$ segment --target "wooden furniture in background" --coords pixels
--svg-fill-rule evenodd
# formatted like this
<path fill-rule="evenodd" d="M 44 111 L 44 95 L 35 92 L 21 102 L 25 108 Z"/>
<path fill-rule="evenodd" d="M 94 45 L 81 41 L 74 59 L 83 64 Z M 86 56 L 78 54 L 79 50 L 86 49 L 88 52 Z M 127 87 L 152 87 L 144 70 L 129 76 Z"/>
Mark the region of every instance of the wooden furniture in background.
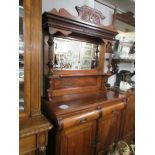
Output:
<path fill-rule="evenodd" d="M 131 92 L 126 92 L 125 94 L 127 98 L 127 104 L 124 115 L 123 117 L 125 118 L 123 127 L 122 138 L 126 140 L 130 143 L 130 142 L 135 140 L 135 92 L 133 91 L 129 91 Z M 133 13 L 131 12 L 121 13 L 117 13 L 117 11 L 115 8 L 114 15 L 114 23 L 117 20 L 122 22 L 134 28 L 135 26 L 135 18 Z M 116 59 L 112 59 L 112 63 L 113 69 L 117 66 L 118 63 L 135 63 L 135 59 L 124 59 L 118 58 Z M 135 52 L 135 41 L 129 53 L 134 54 Z M 134 74 L 135 74 L 135 72 L 131 73 Z"/>
<path fill-rule="evenodd" d="M 116 16 L 115 16 L 117 20 L 119 20 L 134 27 L 135 27 L 135 18 L 133 13 L 131 12 L 127 12 L 125 13 L 116 13 Z"/>
<path fill-rule="evenodd" d="M 129 142 L 133 141 L 134 139 L 135 141 L 135 93 L 133 92 L 128 92 L 127 94 L 126 92 L 127 98 L 127 105 L 125 113 L 125 120 L 123 132 L 123 139 L 127 140 Z"/>
<path fill-rule="evenodd" d="M 23 42 L 19 42 L 23 45 L 23 48 L 20 48 L 20 75 L 19 82 L 20 80 L 20 101 L 23 103 L 20 105 L 19 132 L 19 151 L 20 155 L 24 155 L 29 154 L 34 155 L 38 154 L 42 155 L 46 153 L 47 138 L 47 134 L 48 130 L 52 128 L 52 126 L 45 117 L 41 114 L 40 103 L 41 98 L 40 85 L 40 63 L 41 41 L 41 0 L 19 0 L 20 8 L 22 9 L 23 15 L 20 19 L 20 31 L 24 34 L 20 33 L 20 37 Z"/>

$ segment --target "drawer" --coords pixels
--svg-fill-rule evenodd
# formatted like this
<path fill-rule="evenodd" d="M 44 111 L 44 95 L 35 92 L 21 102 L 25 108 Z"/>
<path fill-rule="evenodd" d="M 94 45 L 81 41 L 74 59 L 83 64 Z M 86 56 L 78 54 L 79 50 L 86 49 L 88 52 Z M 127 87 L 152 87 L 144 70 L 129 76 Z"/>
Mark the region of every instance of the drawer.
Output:
<path fill-rule="evenodd" d="M 124 102 L 120 102 L 112 105 L 109 105 L 101 109 L 102 115 L 103 116 L 113 113 L 113 112 L 121 110 L 125 108 L 125 103 Z"/>
<path fill-rule="evenodd" d="M 20 154 L 22 154 L 26 152 L 30 152 L 36 149 L 36 135 L 30 135 L 32 136 L 25 137 L 20 139 L 20 143 L 19 150 L 20 148 L 19 152 L 20 150 Z"/>
<path fill-rule="evenodd" d="M 69 117 L 62 120 L 62 124 L 64 129 L 67 128 L 77 125 L 84 124 L 82 123 L 87 123 L 89 121 L 97 119 L 99 117 L 99 113 L 96 109 L 95 111 L 93 111 L 82 114 Z"/>

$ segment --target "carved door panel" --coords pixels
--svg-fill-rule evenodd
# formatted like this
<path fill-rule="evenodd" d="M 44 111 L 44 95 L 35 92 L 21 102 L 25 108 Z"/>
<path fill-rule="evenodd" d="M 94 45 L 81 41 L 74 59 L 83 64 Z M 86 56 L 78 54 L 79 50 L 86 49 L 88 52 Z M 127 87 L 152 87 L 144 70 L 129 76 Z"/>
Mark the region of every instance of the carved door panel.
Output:
<path fill-rule="evenodd" d="M 104 153 L 109 147 L 109 146 L 118 141 L 120 128 L 120 113 L 121 115 L 120 111 L 115 111 L 108 115 L 103 118 L 102 118 L 99 120 L 98 135 L 97 153 L 97 155 L 104 154 Z"/>
<path fill-rule="evenodd" d="M 94 151 L 94 147 L 93 146 L 95 138 L 95 133 L 96 123 L 95 121 L 91 121 L 91 122 L 77 126 L 74 127 L 63 131 L 60 136 L 61 141 L 60 144 L 60 155 L 93 155 Z"/>
<path fill-rule="evenodd" d="M 103 155 L 103 151 L 99 151 L 98 153 L 97 151 L 97 155 Z"/>
<path fill-rule="evenodd" d="M 123 138 L 126 138 L 130 140 L 130 139 L 134 138 L 135 124 L 135 95 L 128 95 L 128 99 L 127 108 L 125 114 L 125 121 L 124 125 Z"/>

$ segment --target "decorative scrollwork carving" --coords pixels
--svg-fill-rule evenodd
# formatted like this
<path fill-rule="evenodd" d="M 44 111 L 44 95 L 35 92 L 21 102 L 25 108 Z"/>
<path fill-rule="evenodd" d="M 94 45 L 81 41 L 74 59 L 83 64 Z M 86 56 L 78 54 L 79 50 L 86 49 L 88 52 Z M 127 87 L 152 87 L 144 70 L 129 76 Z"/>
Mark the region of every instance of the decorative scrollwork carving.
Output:
<path fill-rule="evenodd" d="M 78 11 L 80 19 L 85 21 L 91 23 L 98 25 L 100 25 L 101 24 L 101 20 L 105 19 L 105 18 L 100 11 L 97 10 L 87 6 L 84 6 L 80 7 L 76 6 L 76 10 Z"/>
<path fill-rule="evenodd" d="M 50 59 L 47 65 L 48 65 L 49 69 L 48 76 L 53 75 L 53 69 L 54 63 L 52 59 Z"/>
<path fill-rule="evenodd" d="M 47 42 L 49 46 L 52 46 L 54 42 L 53 41 L 53 36 L 51 35 L 49 35 L 49 38 Z"/>
<path fill-rule="evenodd" d="M 46 146 L 42 146 L 38 148 L 38 154 L 41 155 L 45 155 L 46 153 Z"/>
<path fill-rule="evenodd" d="M 43 152 L 44 150 L 45 152 L 46 148 L 45 146 L 41 146 L 40 148 L 39 146 L 39 151 Z"/>
<path fill-rule="evenodd" d="M 48 75 L 52 75 L 53 73 L 53 65 L 54 67 L 53 59 L 52 50 L 52 46 L 54 43 L 53 38 L 54 40 L 53 35 L 49 34 L 49 38 L 47 42 L 49 46 L 49 60 L 47 65 L 48 65 L 49 70 Z"/>

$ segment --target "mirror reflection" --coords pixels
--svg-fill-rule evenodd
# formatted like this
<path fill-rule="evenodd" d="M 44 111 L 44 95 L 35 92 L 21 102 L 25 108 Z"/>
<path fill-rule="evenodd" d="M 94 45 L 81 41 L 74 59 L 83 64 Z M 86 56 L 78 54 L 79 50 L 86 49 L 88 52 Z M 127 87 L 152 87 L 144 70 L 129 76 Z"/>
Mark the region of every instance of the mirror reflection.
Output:
<path fill-rule="evenodd" d="M 84 42 L 67 38 L 67 39 L 55 37 L 54 40 L 54 60 L 55 68 L 59 70 L 85 70 L 94 69 L 97 67 L 98 55 L 98 45 L 91 43 Z"/>
<path fill-rule="evenodd" d="M 19 5 L 19 110 L 22 111 L 24 110 L 24 42 L 23 29 L 24 13 L 23 2 L 22 0 L 18 1 L 20 2 Z"/>

